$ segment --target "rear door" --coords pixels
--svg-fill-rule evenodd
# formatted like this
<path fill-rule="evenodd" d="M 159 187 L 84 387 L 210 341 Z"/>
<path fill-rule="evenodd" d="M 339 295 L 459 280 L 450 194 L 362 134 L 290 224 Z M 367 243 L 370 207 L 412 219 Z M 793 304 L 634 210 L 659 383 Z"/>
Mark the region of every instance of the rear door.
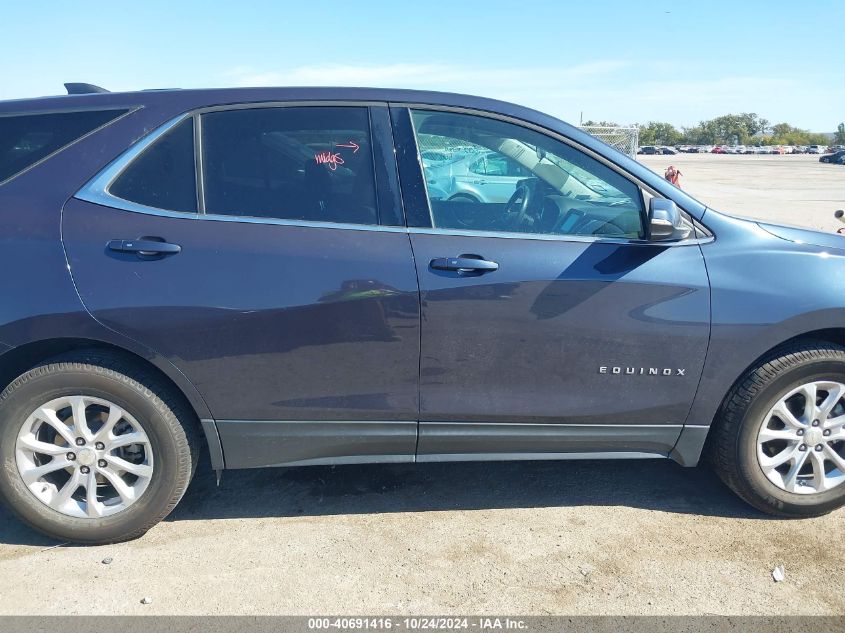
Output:
<path fill-rule="evenodd" d="M 576 454 L 667 455 L 679 435 L 700 379 L 709 335 L 709 285 L 700 246 L 694 238 L 673 244 L 645 240 L 645 204 L 641 187 L 608 164 L 569 143 L 514 122 L 477 114 L 395 107 L 392 111 L 399 147 L 400 169 L 421 291 L 422 308 L 419 460 L 504 457 L 531 458 Z M 460 212 L 459 203 L 426 191 L 413 143 L 431 148 L 461 145 L 479 153 L 494 151 L 519 164 L 532 177 L 511 183 L 507 205 L 476 202 L 474 214 Z"/>
<path fill-rule="evenodd" d="M 252 106 L 210 109 L 177 119 L 143 140 L 66 204 L 62 231 L 72 274 L 85 305 L 103 324 L 138 341 L 171 360 L 198 388 L 216 419 L 228 467 L 370 460 L 412 460 L 418 411 L 419 291 L 409 241 L 403 225 L 386 107 L 359 105 Z"/>

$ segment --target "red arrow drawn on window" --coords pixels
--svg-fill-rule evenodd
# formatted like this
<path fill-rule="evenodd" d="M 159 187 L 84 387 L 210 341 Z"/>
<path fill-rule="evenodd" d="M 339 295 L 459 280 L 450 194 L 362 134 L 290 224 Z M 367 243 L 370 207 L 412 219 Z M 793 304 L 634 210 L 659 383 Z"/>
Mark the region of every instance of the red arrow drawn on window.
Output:
<path fill-rule="evenodd" d="M 336 147 L 343 147 L 352 148 L 353 150 L 353 154 L 358 152 L 360 146 L 352 140 L 348 140 L 348 144 L 336 144 L 335 143 Z"/>

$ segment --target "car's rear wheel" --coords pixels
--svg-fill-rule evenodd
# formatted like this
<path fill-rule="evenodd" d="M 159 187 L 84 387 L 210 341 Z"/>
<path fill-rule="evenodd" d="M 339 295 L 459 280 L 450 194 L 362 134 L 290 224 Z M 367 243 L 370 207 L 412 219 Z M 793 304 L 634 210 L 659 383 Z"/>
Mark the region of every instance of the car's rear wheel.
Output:
<path fill-rule="evenodd" d="M 768 513 L 788 517 L 805 517 L 825 514 L 845 504 L 845 349 L 833 344 L 818 342 L 805 342 L 778 350 L 745 375 L 735 386 L 724 402 L 711 439 L 710 454 L 719 475 L 738 495 L 755 507 Z"/>
<path fill-rule="evenodd" d="M 183 496 L 198 458 L 192 415 L 180 395 L 153 373 L 108 352 L 79 352 L 39 365 L 20 376 L 0 394 L 0 493 L 12 510 L 33 527 L 57 539 L 87 543 L 117 542 L 140 536 L 168 514 Z"/>

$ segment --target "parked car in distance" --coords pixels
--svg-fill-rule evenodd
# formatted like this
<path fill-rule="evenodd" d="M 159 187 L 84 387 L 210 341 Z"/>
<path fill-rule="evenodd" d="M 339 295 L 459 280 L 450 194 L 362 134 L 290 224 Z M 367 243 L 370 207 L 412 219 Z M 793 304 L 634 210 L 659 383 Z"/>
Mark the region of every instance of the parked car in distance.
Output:
<path fill-rule="evenodd" d="M 727 148 L 726 148 L 722 146 L 714 146 L 710 151 L 715 154 L 723 154 L 727 153 Z"/>
<path fill-rule="evenodd" d="M 431 166 L 449 162 L 456 159 L 456 158 L 452 152 L 434 150 L 420 151 L 420 157 L 424 165 Z"/>
<path fill-rule="evenodd" d="M 640 147 L 637 153 L 643 155 L 656 155 L 662 153 L 658 147 L 646 145 Z"/>
<path fill-rule="evenodd" d="M 519 180 L 533 176 L 521 164 L 500 153 L 479 148 L 478 152 L 468 154 L 451 161 L 429 165 L 426 174 L 426 181 L 429 186 L 433 186 L 445 193 L 445 199 L 468 202 L 505 203 L 511 198 Z"/>
<path fill-rule="evenodd" d="M 843 164 L 843 161 L 845 161 L 845 150 L 841 150 L 832 154 L 825 154 L 819 157 L 819 163 L 824 163 Z"/>
<path fill-rule="evenodd" d="M 659 153 L 663 154 L 664 155 L 676 155 L 679 153 L 676 149 L 669 147 L 665 147 L 665 146 L 659 148 Z"/>
<path fill-rule="evenodd" d="M 810 145 L 807 149 L 807 154 L 824 154 L 828 147 L 817 145 Z"/>
<path fill-rule="evenodd" d="M 631 477 L 637 477 L 635 458 L 669 459 L 688 467 L 705 459 L 738 495 L 758 510 L 782 517 L 817 516 L 841 507 L 845 500 L 845 242 L 839 235 L 736 218 L 708 208 L 645 166 L 565 122 L 516 105 L 477 97 L 421 91 L 351 88 L 252 88 L 109 93 L 83 84 L 72 95 L 0 102 L 0 264 L 5 274 L 0 317 L 0 497 L 24 522 L 63 542 L 106 543 L 138 537 L 167 515 L 183 497 L 203 453 L 215 471 L 257 467 L 480 460 L 631 458 Z"/>

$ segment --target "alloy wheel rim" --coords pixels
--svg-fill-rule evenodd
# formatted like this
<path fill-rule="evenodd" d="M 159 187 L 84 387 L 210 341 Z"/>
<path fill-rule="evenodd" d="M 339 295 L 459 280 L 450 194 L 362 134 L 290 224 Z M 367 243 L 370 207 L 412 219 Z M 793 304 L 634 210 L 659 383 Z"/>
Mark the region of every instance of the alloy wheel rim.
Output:
<path fill-rule="evenodd" d="M 15 451 L 17 468 L 23 482 L 34 496 L 50 508 L 68 516 L 93 519 L 109 516 L 122 511 L 135 503 L 147 490 L 153 474 L 153 454 L 149 437 L 135 418 L 121 407 L 107 400 L 83 395 L 70 395 L 51 400 L 34 410 L 23 424 L 17 437 Z"/>
<path fill-rule="evenodd" d="M 758 462 L 765 476 L 780 489 L 795 494 L 819 494 L 845 483 L 845 384 L 833 381 L 814 381 L 795 387 L 782 396 L 767 413 L 758 432 L 756 450 Z"/>

